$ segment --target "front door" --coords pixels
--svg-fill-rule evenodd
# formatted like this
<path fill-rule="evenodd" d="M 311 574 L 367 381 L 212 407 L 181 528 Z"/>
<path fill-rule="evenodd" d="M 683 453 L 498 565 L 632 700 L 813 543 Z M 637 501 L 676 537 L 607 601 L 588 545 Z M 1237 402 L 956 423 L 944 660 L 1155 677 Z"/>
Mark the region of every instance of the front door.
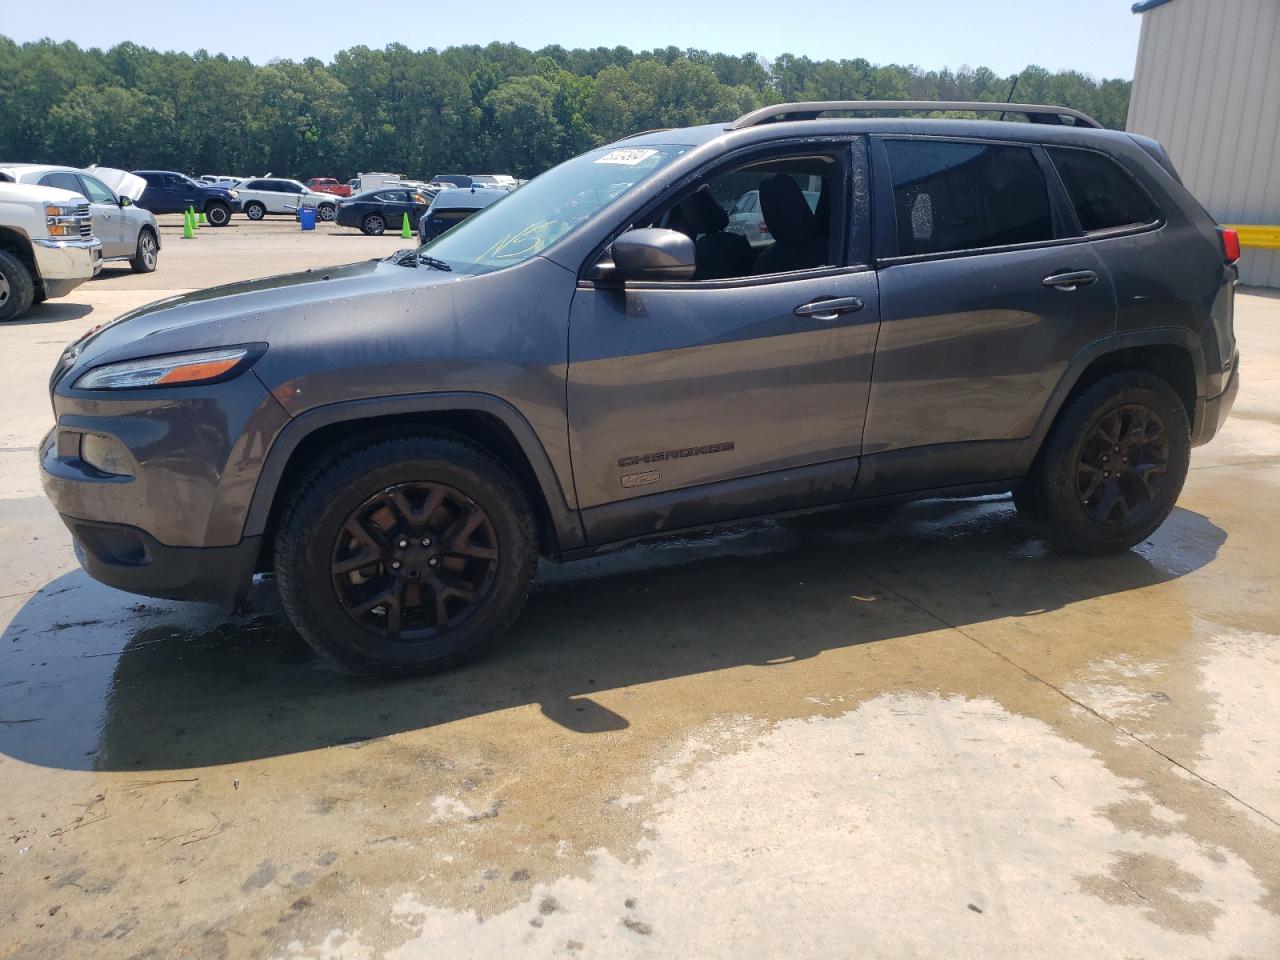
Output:
<path fill-rule="evenodd" d="M 679 228 L 695 238 L 700 273 L 714 269 L 715 277 L 678 283 L 579 283 L 570 313 L 568 412 L 574 477 L 588 541 L 597 544 L 677 528 L 845 500 L 856 475 L 879 312 L 877 281 L 849 223 L 861 216 L 851 198 L 866 195 L 849 189 L 851 144 L 752 159 L 748 165 L 707 176 L 701 210 L 682 201 L 656 215 L 655 224 Z M 728 230 L 728 211 L 741 196 L 773 176 L 797 181 L 784 192 L 792 227 L 770 256 Z M 828 192 L 828 212 L 812 210 L 805 192 Z"/>
<path fill-rule="evenodd" d="M 83 186 L 83 192 L 91 203 L 91 215 L 95 234 L 103 241 L 103 258 L 132 257 L 136 251 L 136 236 L 130 234 L 126 218 L 116 195 L 100 181 L 87 174 L 80 174 L 79 179 Z"/>

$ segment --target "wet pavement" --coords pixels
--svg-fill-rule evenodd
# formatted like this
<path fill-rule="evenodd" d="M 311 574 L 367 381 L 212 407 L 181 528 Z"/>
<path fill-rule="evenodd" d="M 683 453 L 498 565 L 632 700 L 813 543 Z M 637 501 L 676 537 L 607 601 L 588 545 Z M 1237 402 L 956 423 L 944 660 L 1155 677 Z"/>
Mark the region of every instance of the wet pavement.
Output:
<path fill-rule="evenodd" d="M 562 567 L 544 565 L 527 611 L 492 657 L 437 678 L 392 683 L 351 678 L 318 661 L 282 621 L 269 581 L 257 585 L 250 613 L 228 620 L 213 609 L 135 598 L 95 584 L 77 570 L 65 531 L 39 493 L 33 451 L 50 418 L 43 381 L 61 345 L 102 319 L 178 288 L 264 270 L 261 251 L 239 259 L 229 237 L 215 271 L 167 234 L 160 273 L 146 278 L 119 273 L 0 331 L 14 376 L 2 389 L 9 416 L 0 434 L 0 796 L 0 958 L 149 957 L 376 958 L 542 956 L 832 957 L 837 956 L 1280 957 L 1280 614 L 1276 500 L 1280 485 L 1280 297 L 1247 295 L 1238 302 L 1244 380 L 1235 415 L 1214 445 L 1197 450 L 1180 507 L 1151 540 L 1128 554 L 1090 561 L 1061 555 L 1022 531 L 1008 498 L 920 503 L 881 513 L 811 517 L 642 547 Z M 290 264 L 339 248 L 347 259 L 399 244 L 356 237 L 304 237 L 281 228 L 264 235 Z"/>

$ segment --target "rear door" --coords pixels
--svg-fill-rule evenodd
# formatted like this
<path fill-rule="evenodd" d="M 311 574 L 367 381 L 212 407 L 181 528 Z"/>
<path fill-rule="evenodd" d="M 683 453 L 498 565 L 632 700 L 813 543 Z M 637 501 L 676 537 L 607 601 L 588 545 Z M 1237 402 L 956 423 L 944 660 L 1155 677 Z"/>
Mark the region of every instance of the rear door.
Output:
<path fill-rule="evenodd" d="M 1084 346 L 1115 331 L 1116 305 L 1111 280 L 1091 244 L 1079 232 L 1047 157 L 1038 145 L 943 138 L 876 138 L 872 144 L 877 212 L 876 241 L 882 320 L 868 405 L 859 496 L 1011 478 L 1019 442 L 1029 436 L 1069 363 Z"/>

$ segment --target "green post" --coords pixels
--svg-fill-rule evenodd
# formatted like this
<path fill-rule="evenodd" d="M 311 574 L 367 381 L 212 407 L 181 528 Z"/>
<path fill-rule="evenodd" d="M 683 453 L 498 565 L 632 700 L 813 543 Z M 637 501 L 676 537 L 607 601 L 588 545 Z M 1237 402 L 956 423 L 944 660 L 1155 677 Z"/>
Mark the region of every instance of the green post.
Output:
<path fill-rule="evenodd" d="M 189 209 L 188 211 L 184 212 L 184 223 L 182 235 L 183 239 L 190 239 L 194 238 L 194 232 Z"/>
<path fill-rule="evenodd" d="M 401 239 L 411 239 L 413 235 L 411 229 L 408 215 L 407 213 L 403 215 L 401 234 Z"/>

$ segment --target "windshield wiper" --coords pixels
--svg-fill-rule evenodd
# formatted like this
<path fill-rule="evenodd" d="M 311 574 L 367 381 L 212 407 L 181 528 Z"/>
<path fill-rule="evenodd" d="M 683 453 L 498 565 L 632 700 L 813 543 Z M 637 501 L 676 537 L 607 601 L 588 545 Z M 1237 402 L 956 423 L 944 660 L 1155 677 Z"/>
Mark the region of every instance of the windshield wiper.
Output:
<path fill-rule="evenodd" d="M 432 257 L 426 254 L 418 254 L 416 258 L 418 262 L 435 269 L 447 272 L 451 272 L 452 268 L 450 264 L 440 259 Z"/>

